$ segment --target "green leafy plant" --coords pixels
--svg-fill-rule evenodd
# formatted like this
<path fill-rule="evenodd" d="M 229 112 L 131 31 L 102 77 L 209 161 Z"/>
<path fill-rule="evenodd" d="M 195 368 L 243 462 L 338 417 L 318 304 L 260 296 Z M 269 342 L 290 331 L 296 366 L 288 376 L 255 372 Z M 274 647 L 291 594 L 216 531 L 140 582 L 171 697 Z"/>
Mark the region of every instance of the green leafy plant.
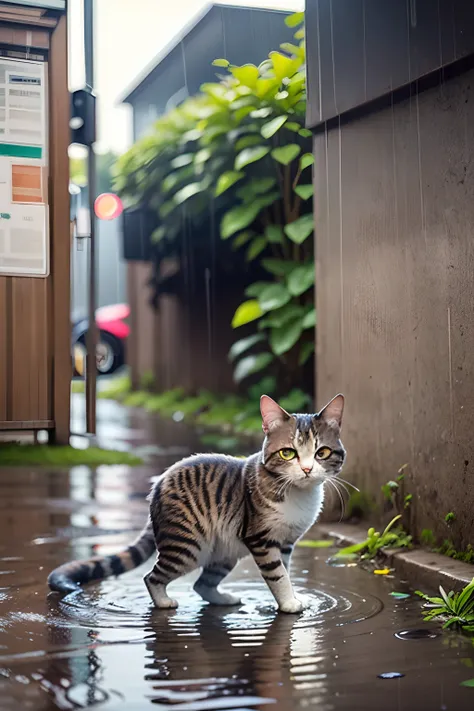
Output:
<path fill-rule="evenodd" d="M 337 552 L 336 556 L 345 556 L 353 554 L 359 554 L 362 560 L 372 559 L 384 548 L 397 548 L 410 547 L 413 538 L 400 528 L 394 529 L 395 524 L 400 520 L 401 515 L 396 515 L 381 533 L 377 531 L 372 527 L 368 529 L 368 533 L 367 537 L 364 541 L 344 548 Z"/>
<path fill-rule="evenodd" d="M 157 226 L 152 236 L 155 273 L 152 283 L 156 304 L 160 293 L 170 287 L 159 270 L 163 258 L 173 256 L 179 264 L 183 251 L 183 223 L 195 228 L 209 220 L 210 205 L 219 226 L 220 237 L 243 256 L 252 268 L 257 264 L 267 276 L 247 286 L 243 300 L 229 320 L 235 329 L 246 329 L 245 335 L 236 342 L 229 353 L 236 382 L 245 383 L 260 373 L 274 372 L 281 393 L 297 388 L 304 382 L 302 369 L 313 357 L 316 314 L 314 305 L 313 192 L 311 180 L 312 153 L 311 134 L 305 127 L 306 97 L 305 48 L 302 12 L 286 18 L 287 25 L 295 28 L 295 44 L 285 42 L 280 51 L 274 51 L 259 65 L 233 66 L 223 57 L 213 63 L 220 70 L 219 81 L 202 85 L 200 94 L 190 98 L 158 120 L 150 134 L 136 143 L 117 163 L 115 187 L 127 204 L 144 204 L 155 213 Z"/>
<path fill-rule="evenodd" d="M 466 550 L 462 551 L 456 549 L 453 542 L 449 539 L 445 539 L 439 547 L 434 549 L 435 552 L 439 553 L 448 557 L 468 563 L 473 564 L 474 562 L 474 547 L 470 544 L 467 545 Z"/>
<path fill-rule="evenodd" d="M 425 602 L 423 614 L 425 621 L 430 621 L 435 618 L 441 618 L 444 622 L 443 627 L 446 628 L 455 625 L 462 627 L 464 631 L 474 632 L 474 579 L 464 587 L 462 591 L 456 593 L 453 591 L 446 592 L 442 586 L 440 586 L 440 597 L 432 597 L 427 595 L 420 591 L 415 591 Z"/>
<path fill-rule="evenodd" d="M 432 530 L 433 529 L 423 529 L 421 533 L 420 539 L 422 544 L 429 547 L 433 547 L 434 546 L 436 541 L 435 536 Z"/>
<path fill-rule="evenodd" d="M 454 513 L 452 512 L 448 512 L 445 517 L 445 522 L 449 525 L 453 523 L 456 519 L 456 517 Z"/>

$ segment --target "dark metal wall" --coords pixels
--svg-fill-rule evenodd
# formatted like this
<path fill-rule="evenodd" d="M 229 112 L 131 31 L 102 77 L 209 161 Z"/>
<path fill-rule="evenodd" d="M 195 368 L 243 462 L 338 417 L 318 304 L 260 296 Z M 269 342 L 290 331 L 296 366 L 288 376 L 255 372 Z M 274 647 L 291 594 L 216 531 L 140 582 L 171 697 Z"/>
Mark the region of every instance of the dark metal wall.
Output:
<path fill-rule="evenodd" d="M 432 527 L 439 539 L 452 538 L 458 546 L 474 542 L 474 138 L 474 70 L 470 71 L 402 102 L 314 136 L 315 167 L 318 334 L 317 354 L 318 400 L 321 404 L 341 390 L 348 397 L 343 439 L 348 451 L 346 477 L 379 496 L 381 484 L 395 477 L 399 467 L 408 463 L 406 491 L 414 495 L 413 520 L 416 531 Z M 444 521 L 445 513 L 453 511 L 457 519 L 450 529 Z"/>
<path fill-rule="evenodd" d="M 470 0 L 306 0 L 306 20 L 308 71 L 308 123 L 311 127 L 362 104 L 366 103 L 454 61 L 463 58 L 474 51 L 474 2 Z"/>

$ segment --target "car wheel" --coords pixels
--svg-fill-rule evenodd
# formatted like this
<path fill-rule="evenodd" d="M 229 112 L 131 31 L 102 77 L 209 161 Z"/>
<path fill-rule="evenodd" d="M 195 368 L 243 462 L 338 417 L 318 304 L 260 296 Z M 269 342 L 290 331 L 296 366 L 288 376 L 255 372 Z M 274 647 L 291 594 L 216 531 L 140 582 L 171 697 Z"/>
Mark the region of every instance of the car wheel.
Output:
<path fill-rule="evenodd" d="M 124 350 L 121 341 L 108 332 L 100 330 L 98 336 L 98 340 L 96 352 L 96 362 L 98 375 L 107 375 L 111 374 L 121 366 L 124 362 Z M 84 348 L 87 335 L 85 334 L 78 341 Z"/>

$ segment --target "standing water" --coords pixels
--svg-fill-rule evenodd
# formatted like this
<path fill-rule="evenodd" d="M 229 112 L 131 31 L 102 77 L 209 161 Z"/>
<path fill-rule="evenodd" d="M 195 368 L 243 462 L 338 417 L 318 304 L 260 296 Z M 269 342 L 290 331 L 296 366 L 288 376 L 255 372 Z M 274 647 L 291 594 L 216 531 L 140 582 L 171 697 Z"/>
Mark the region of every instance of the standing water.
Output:
<path fill-rule="evenodd" d="M 441 631 L 433 623 L 423 632 L 420 600 L 413 595 L 403 600 L 389 595 L 402 586 L 352 566 L 336 567 L 326 564 L 333 550 L 297 547 L 291 573 L 298 593 L 306 598 L 307 608 L 301 616 L 277 615 L 273 600 L 250 559 L 242 561 L 227 585 L 244 599 L 241 608 L 211 608 L 190 590 L 193 575 L 176 583 L 174 594 L 180 602 L 179 610 L 159 611 L 153 608 L 141 578 L 151 563 L 118 579 L 110 579 L 64 598 L 46 589 L 47 572 L 63 561 L 115 550 L 131 540 L 146 518 L 146 497 L 150 478 L 184 453 L 183 426 L 155 424 L 161 435 L 154 468 L 100 467 L 94 471 L 81 466 L 61 473 L 37 469 L 0 469 L 0 711 L 24 709 L 78 709 L 94 707 L 140 711 L 148 707 L 184 711 L 273 708 L 283 710 L 316 708 L 320 711 L 414 711 L 445 709 L 462 711 L 474 708 L 474 689 L 460 685 L 474 676 L 474 646 L 469 638 Z M 144 422 L 124 423 L 121 437 L 132 445 L 149 446 L 156 436 L 150 424 L 145 442 L 140 434 Z M 193 433 L 186 433 L 187 441 L 197 446 Z"/>

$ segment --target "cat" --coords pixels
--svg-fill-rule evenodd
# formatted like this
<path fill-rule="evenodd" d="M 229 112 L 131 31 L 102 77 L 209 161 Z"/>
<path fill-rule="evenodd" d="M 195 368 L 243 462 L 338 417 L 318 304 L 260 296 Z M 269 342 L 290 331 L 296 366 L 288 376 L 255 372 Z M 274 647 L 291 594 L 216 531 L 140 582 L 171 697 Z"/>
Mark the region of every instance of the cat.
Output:
<path fill-rule="evenodd" d="M 219 585 L 241 558 L 251 554 L 282 612 L 299 613 L 303 608 L 303 602 L 295 596 L 289 576 L 290 559 L 295 543 L 317 519 L 323 504 L 325 483 L 339 475 L 345 459 L 345 450 L 339 438 L 345 399 L 339 393 L 317 414 L 289 414 L 267 395 L 262 395 L 260 403 L 264 441 L 261 451 L 245 459 L 216 454 L 197 454 L 174 464 L 158 478 L 149 496 L 150 510 L 148 522 L 136 541 L 119 554 L 68 563 L 52 571 L 48 578 L 49 588 L 62 592 L 77 590 L 80 584 L 120 574 L 141 564 L 157 551 L 158 557 L 152 570 L 143 580 L 156 608 L 176 608 L 179 604 L 167 595 L 167 584 L 196 569 L 203 569 L 193 588 L 205 601 L 217 605 L 237 605 L 242 603 L 237 596 L 220 589 Z"/>

